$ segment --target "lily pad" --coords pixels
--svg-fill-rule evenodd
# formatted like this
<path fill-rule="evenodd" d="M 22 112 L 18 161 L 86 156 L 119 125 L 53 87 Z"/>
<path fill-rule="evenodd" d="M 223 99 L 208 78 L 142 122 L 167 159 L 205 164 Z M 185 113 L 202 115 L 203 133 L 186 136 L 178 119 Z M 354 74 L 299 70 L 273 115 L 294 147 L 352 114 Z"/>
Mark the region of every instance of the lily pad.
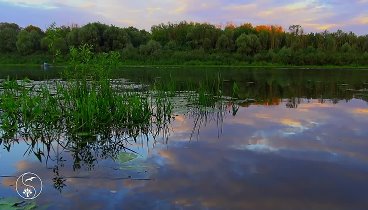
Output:
<path fill-rule="evenodd" d="M 121 152 L 118 156 L 118 160 L 120 163 L 124 163 L 128 162 L 137 158 L 138 156 L 137 154 L 125 152 Z"/>
<path fill-rule="evenodd" d="M 142 172 L 146 172 L 153 169 L 153 168 L 150 164 L 146 163 L 142 157 L 139 157 L 139 155 L 134 153 L 124 152 L 123 152 L 119 154 L 117 160 L 120 164 L 119 169 L 128 172 L 135 172 L 139 171 Z"/>

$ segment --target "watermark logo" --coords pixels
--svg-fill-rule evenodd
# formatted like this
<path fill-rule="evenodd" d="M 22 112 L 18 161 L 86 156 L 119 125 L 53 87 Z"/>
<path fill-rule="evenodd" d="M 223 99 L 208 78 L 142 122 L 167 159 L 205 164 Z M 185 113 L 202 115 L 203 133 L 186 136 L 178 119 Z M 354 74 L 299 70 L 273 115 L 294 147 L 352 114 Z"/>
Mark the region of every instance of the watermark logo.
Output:
<path fill-rule="evenodd" d="M 41 194 L 42 190 L 42 181 L 37 174 L 29 172 L 27 172 L 18 177 L 17 181 L 16 182 L 16 190 L 19 196 L 23 198 L 24 199 L 34 199 L 38 197 Z"/>

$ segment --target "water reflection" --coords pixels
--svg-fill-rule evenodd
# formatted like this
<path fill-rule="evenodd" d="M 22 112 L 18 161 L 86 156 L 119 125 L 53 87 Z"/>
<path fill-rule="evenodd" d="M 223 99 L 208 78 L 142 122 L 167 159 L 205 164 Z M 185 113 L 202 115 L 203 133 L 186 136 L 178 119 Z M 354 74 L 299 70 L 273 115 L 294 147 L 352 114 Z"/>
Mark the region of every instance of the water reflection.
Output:
<path fill-rule="evenodd" d="M 128 148 L 142 153 L 132 169 L 114 161 L 114 155 L 123 149 L 116 139 L 103 140 L 98 137 L 81 138 L 65 145 L 66 138 L 49 146 L 54 155 L 49 161 L 46 167 L 34 158 L 27 157 L 16 163 L 17 173 L 30 170 L 35 171 L 45 180 L 47 194 L 41 195 L 37 203 L 51 205 L 53 209 L 77 209 L 81 208 L 102 209 L 298 209 L 361 209 L 367 206 L 368 184 L 368 147 L 366 125 L 368 121 L 365 114 L 366 105 L 364 101 L 355 99 L 348 102 L 331 103 L 321 103 L 317 100 L 302 100 L 297 109 L 287 109 L 288 100 L 282 100 L 278 106 L 251 105 L 247 107 L 240 107 L 235 117 L 232 113 L 232 104 L 224 104 L 223 111 L 201 112 L 192 111 L 185 114 L 179 114 L 171 124 L 169 141 L 162 137 L 154 141 L 152 135 L 138 137 L 141 141 L 133 141 Z M 3 187 L 11 186 L 15 178 L 2 178 Z M 197 135 L 193 139 L 193 129 Z M 61 193 L 56 193 L 54 188 Z M 55 200 L 59 202 L 49 202 Z"/>
<path fill-rule="evenodd" d="M 264 82 L 264 78 L 245 85 L 240 85 L 239 99 L 222 100 L 210 107 L 201 107 L 188 104 L 178 103 L 174 109 L 174 118 L 162 124 L 151 124 L 137 129 L 109 130 L 98 135 L 69 135 L 64 132 L 53 132 L 30 133 L 9 138 L 2 134 L 1 142 L 5 149 L 1 151 L 0 164 L 6 166 L 7 170 L 0 169 L 1 173 L 11 177 L 2 177 L 0 191 L 3 196 L 15 196 L 14 183 L 17 176 L 24 172 L 34 171 L 44 180 L 45 190 L 36 202 L 41 206 L 48 205 L 50 209 L 256 209 L 264 210 L 281 209 L 364 209 L 368 207 L 368 131 L 365 127 L 368 123 L 368 113 L 367 100 L 361 97 L 364 93 L 364 83 L 359 82 L 348 85 L 355 87 L 353 91 L 348 89 L 347 85 L 336 86 L 334 82 L 318 86 L 321 82 L 304 82 L 312 87 L 308 89 L 295 83 L 283 86 L 293 80 L 276 84 L 274 80 L 285 74 L 281 73 Z M 137 158 L 126 162 L 118 158 L 123 153 L 138 153 Z M 178 101 L 182 99 L 173 97 Z"/>
<path fill-rule="evenodd" d="M 257 68 L 247 69 L 228 68 L 224 69 L 220 68 L 198 69 L 194 68 L 158 69 L 139 68 L 134 70 L 128 69 L 124 69 L 115 73 L 118 76 L 125 77 L 137 82 L 152 83 L 156 77 L 167 78 L 168 81 L 175 81 L 178 89 L 186 90 L 185 85 L 186 81 L 202 81 L 209 78 L 217 79 L 219 74 L 224 82 L 223 86 L 225 95 L 232 95 L 232 86 L 235 81 L 238 86 L 238 94 L 239 98 L 244 99 L 244 106 L 255 100 L 258 104 L 269 105 L 278 105 L 281 99 L 290 99 L 291 108 L 298 104 L 298 100 L 303 98 L 308 99 L 319 99 L 320 102 L 328 101 L 337 102 L 343 100 L 350 100 L 354 98 L 360 99 L 368 101 L 368 71 L 364 70 L 351 70 L 341 69 L 268 69 Z"/>

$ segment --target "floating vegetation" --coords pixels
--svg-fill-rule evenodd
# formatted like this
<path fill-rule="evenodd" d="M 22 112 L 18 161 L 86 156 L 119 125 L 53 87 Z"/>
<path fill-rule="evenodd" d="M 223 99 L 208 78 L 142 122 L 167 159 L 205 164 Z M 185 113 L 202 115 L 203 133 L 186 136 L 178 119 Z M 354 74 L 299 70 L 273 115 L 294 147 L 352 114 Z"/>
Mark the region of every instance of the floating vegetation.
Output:
<path fill-rule="evenodd" d="M 118 155 L 118 159 L 119 163 L 125 163 L 135 159 L 139 156 L 138 155 L 134 153 L 122 152 Z"/>
<path fill-rule="evenodd" d="M 0 210 L 29 210 L 42 209 L 46 209 L 44 208 L 39 208 L 36 204 L 35 202 L 32 202 L 21 200 L 17 198 L 0 198 Z"/>

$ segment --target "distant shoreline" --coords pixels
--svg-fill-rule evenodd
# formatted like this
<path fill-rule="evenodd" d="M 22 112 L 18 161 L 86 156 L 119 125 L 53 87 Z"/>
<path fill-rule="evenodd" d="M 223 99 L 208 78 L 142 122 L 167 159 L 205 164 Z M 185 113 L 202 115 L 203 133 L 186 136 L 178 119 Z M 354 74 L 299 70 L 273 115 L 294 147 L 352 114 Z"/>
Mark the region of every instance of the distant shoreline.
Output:
<path fill-rule="evenodd" d="M 176 68 L 221 68 L 252 68 L 281 69 L 308 69 L 312 70 L 335 69 L 347 69 L 345 70 L 353 69 L 368 70 L 368 66 L 346 66 L 326 65 L 322 66 L 310 65 L 300 65 L 302 66 L 294 65 L 283 65 L 273 64 L 259 65 L 255 64 L 243 65 L 236 65 L 238 64 L 232 65 L 220 64 L 216 65 L 212 64 L 121 64 L 117 67 L 120 68 Z M 40 67 L 41 69 L 41 64 L 28 63 L 18 64 L 10 64 L 8 63 L 4 64 L 0 63 L 0 71 L 2 67 L 26 67 L 24 66 L 33 67 Z M 66 67 L 66 64 L 56 64 L 51 67 L 61 68 Z"/>

